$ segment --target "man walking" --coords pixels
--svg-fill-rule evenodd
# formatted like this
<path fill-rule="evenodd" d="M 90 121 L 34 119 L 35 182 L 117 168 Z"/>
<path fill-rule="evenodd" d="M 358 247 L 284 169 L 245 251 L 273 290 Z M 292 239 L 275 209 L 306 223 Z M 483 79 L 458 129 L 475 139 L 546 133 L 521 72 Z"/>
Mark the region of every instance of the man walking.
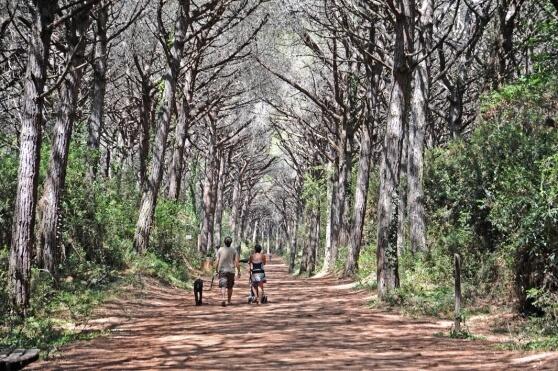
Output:
<path fill-rule="evenodd" d="M 240 271 L 239 256 L 234 248 L 232 246 L 231 248 L 232 240 L 228 235 L 224 240 L 225 246 L 220 247 L 216 256 L 216 268 L 219 278 L 219 287 L 221 288 L 222 300 L 222 306 L 226 306 L 225 293 L 227 293 L 227 302 L 230 306 L 235 280 L 234 268 L 237 267 L 238 278 L 240 278 Z"/>

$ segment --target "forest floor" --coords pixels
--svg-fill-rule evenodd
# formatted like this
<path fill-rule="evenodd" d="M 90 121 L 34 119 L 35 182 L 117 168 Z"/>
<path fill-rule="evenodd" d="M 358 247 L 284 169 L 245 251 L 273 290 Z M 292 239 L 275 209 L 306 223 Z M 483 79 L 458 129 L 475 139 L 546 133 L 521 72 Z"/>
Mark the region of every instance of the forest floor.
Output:
<path fill-rule="evenodd" d="M 435 335 L 449 332 L 448 322 L 429 319 L 411 319 L 391 312 L 368 308 L 370 292 L 351 288 L 350 282 L 327 277 L 317 279 L 293 278 L 279 259 L 274 259 L 267 267 L 269 304 L 263 305 L 247 304 L 249 290 L 246 272 L 237 282 L 231 307 L 221 308 L 218 287 L 204 291 L 204 306 L 196 307 L 191 293 L 178 289 L 163 286 L 153 279 L 145 280 L 140 294 L 134 293 L 110 301 L 97 310 L 93 319 L 88 322 L 88 331 L 105 330 L 107 334 L 88 341 L 81 341 L 65 346 L 56 357 L 33 364 L 31 369 L 247 369 L 270 369 L 275 368 L 298 369 L 450 369 L 454 370 L 493 369 L 558 369 L 558 352 L 530 353 L 497 350 L 497 342 L 489 340 L 461 340 Z"/>

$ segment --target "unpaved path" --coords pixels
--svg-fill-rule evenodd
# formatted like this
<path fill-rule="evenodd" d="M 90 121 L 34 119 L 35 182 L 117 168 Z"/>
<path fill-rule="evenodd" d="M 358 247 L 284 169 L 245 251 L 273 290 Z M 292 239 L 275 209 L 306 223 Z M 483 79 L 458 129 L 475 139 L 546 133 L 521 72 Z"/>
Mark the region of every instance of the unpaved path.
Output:
<path fill-rule="evenodd" d="M 205 293 L 207 306 L 194 307 L 192 294 L 183 291 L 148 283 L 143 299 L 108 303 L 103 309 L 103 317 L 92 323 L 112 323 L 114 327 L 111 335 L 73 344 L 63 349 L 59 358 L 34 364 L 35 369 L 269 369 L 277 368 L 294 369 L 451 369 L 455 370 L 490 369 L 558 369 L 558 355 L 554 353 L 535 354 L 495 351 L 494 344 L 484 341 L 455 340 L 432 336 L 436 333 L 448 330 L 439 323 L 413 320 L 390 313 L 373 310 L 366 307 L 367 293 L 347 289 L 346 282 L 329 278 L 313 279 L 295 279 L 287 274 L 285 265 L 275 260 L 268 267 L 268 286 L 269 304 L 259 306 L 246 304 L 248 289 L 247 278 L 244 274 L 235 291 L 233 305 L 226 308 L 220 307 L 217 288 Z"/>

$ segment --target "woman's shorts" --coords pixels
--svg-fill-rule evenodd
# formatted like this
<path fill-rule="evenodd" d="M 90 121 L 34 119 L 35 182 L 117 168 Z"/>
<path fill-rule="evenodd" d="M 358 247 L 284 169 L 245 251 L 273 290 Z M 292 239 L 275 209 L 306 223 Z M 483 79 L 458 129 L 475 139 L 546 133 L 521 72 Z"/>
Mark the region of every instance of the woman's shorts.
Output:
<path fill-rule="evenodd" d="M 235 275 L 234 273 L 226 272 L 220 272 L 219 275 L 219 287 L 222 288 L 226 288 L 230 289 L 234 287 L 235 279 Z"/>
<path fill-rule="evenodd" d="M 252 276 L 252 284 L 255 286 L 259 285 L 261 283 L 266 283 L 265 273 L 253 273 Z"/>

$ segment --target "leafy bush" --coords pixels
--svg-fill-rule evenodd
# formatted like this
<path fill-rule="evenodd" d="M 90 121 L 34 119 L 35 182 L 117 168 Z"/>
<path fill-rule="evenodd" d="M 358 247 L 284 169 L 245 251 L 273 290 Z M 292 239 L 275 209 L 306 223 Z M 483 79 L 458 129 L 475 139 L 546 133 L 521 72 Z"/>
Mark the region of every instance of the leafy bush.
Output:
<path fill-rule="evenodd" d="M 489 117 L 491 121 L 482 123 L 472 134 L 468 140 L 457 140 L 445 148 L 434 149 L 428 153 L 425 181 L 430 246 L 432 251 L 442 251 L 450 256 L 457 252 L 464 257 L 463 271 L 465 280 L 482 289 L 485 295 L 504 296 L 515 290 L 521 310 L 525 312 L 540 312 L 526 294 L 530 288 L 541 288 L 555 292 L 558 288 L 558 233 L 555 227 L 558 220 L 557 197 L 557 167 L 558 134 L 556 130 L 535 124 L 545 120 L 546 114 L 537 106 L 530 110 L 529 102 L 539 102 L 542 95 L 548 103 L 548 86 L 557 86 L 553 81 L 548 79 L 540 83 L 543 87 L 533 97 L 527 96 L 521 106 L 522 114 L 514 118 L 510 113 L 509 102 L 520 99 L 522 94 L 514 90 L 501 100 Z"/>

